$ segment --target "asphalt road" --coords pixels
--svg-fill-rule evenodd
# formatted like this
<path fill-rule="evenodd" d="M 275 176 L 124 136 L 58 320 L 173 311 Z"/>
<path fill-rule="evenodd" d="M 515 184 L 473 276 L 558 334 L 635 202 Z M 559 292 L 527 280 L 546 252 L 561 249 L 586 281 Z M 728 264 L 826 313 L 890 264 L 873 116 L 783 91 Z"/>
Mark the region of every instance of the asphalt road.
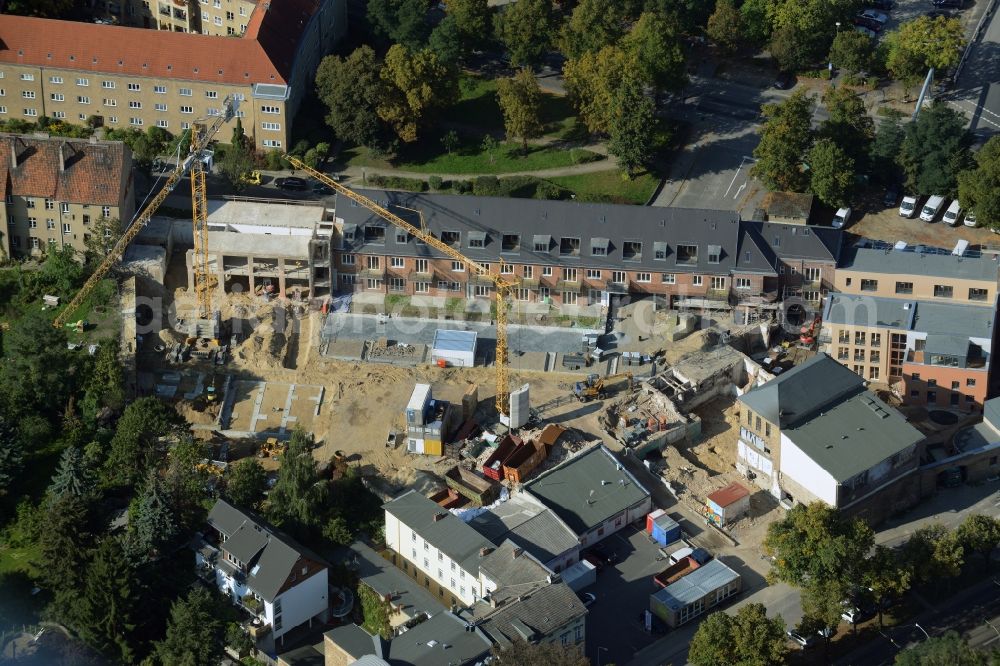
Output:
<path fill-rule="evenodd" d="M 980 34 L 974 41 L 967 60 L 953 89 L 948 97 L 950 103 L 970 116 L 970 130 L 979 135 L 991 135 L 1000 131 L 1000 17 L 999 3 L 994 0 L 979 0 L 978 4 L 985 6 L 993 5 L 992 15 L 987 18 Z"/>

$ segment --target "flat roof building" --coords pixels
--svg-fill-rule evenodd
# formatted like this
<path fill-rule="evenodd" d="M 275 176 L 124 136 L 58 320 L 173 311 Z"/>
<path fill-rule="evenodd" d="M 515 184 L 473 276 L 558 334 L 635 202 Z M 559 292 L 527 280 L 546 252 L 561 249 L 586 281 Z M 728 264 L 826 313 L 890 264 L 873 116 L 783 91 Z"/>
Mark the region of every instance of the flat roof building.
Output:
<path fill-rule="evenodd" d="M 718 559 L 714 559 L 650 596 L 650 610 L 671 628 L 677 627 L 706 612 L 726 599 L 739 593 L 742 588 L 741 576 Z"/>

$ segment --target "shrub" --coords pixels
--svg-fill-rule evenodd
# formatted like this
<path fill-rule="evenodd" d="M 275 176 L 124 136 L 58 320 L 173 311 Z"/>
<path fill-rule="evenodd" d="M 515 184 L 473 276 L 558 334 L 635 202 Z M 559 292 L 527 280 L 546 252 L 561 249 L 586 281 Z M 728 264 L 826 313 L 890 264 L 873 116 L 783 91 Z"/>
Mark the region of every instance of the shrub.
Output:
<path fill-rule="evenodd" d="M 495 176 L 480 176 L 475 179 L 473 186 L 473 193 L 478 196 L 498 196 L 500 193 L 500 180 Z"/>
<path fill-rule="evenodd" d="M 558 186 L 548 181 L 542 181 L 537 184 L 535 195 L 535 198 L 541 199 L 554 200 L 562 198 L 562 189 Z"/>
<path fill-rule="evenodd" d="M 429 185 L 432 190 L 441 190 L 443 183 L 441 176 L 433 175 L 428 178 Z"/>
<path fill-rule="evenodd" d="M 458 180 L 453 182 L 453 189 L 459 194 L 467 194 L 471 192 L 473 188 L 471 182 L 466 180 Z"/>

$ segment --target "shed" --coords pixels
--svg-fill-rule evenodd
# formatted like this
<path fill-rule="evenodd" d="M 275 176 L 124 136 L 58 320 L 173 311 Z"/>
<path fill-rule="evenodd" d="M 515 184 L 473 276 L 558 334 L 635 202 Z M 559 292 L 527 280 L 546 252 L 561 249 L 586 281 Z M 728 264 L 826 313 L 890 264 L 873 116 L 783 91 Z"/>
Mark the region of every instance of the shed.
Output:
<path fill-rule="evenodd" d="M 434 336 L 431 352 L 432 363 L 439 363 L 444 362 L 455 367 L 473 367 L 475 362 L 475 356 L 477 340 L 477 333 L 473 331 L 464 331 L 444 329 L 437 329 Z"/>
<path fill-rule="evenodd" d="M 706 517 L 718 526 L 723 526 L 732 522 L 749 513 L 750 503 L 750 493 L 742 484 L 735 482 L 708 495 L 705 508 Z"/>
<path fill-rule="evenodd" d="M 740 575 L 719 560 L 713 560 L 650 596 L 650 610 L 672 628 L 679 626 L 708 611 L 730 597 L 741 592 L 742 584 Z"/>
<path fill-rule="evenodd" d="M 657 510 L 647 515 L 647 531 L 655 542 L 662 547 L 681 539 L 681 529 L 679 524 L 662 510 Z"/>

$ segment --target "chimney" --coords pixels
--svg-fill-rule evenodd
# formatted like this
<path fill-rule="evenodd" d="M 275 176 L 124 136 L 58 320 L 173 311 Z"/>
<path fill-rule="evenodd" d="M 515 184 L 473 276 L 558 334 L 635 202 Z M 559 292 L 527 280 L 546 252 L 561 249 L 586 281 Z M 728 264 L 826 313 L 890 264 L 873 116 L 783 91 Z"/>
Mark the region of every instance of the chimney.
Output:
<path fill-rule="evenodd" d="M 64 172 L 65 170 L 67 158 L 65 151 L 67 144 L 64 142 L 59 145 L 59 154 L 60 172 Z"/>
<path fill-rule="evenodd" d="M 437 522 L 441 520 L 445 517 L 446 514 L 442 513 L 438 513 L 433 516 L 433 522 Z"/>
<path fill-rule="evenodd" d="M 492 553 L 493 548 L 488 547 L 484 547 L 480 549 L 479 553 L 480 557 L 484 557 L 490 553 L 491 551 Z"/>
<path fill-rule="evenodd" d="M 523 548 L 517 547 L 513 549 L 512 554 L 514 559 L 518 558 L 524 552 Z"/>

